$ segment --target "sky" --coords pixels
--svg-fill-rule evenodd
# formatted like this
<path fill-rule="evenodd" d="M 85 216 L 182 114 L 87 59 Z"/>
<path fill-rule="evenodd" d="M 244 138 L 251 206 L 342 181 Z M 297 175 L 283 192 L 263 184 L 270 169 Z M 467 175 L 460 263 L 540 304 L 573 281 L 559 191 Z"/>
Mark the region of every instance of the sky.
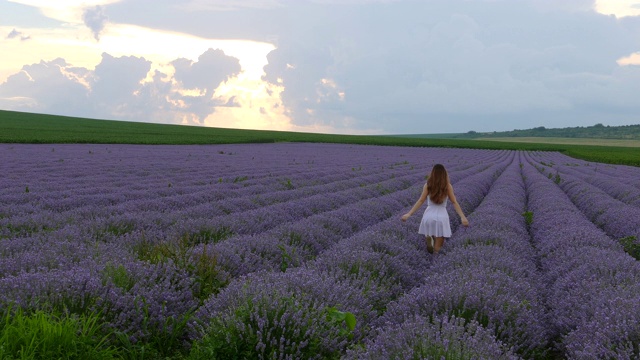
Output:
<path fill-rule="evenodd" d="M 349 134 L 425 134 L 500 131 L 538 127 L 557 128 L 601 124 L 613 126 L 640 124 L 640 0 L 177 0 L 0 0 L 0 109 L 103 119 L 216 127 Z"/>

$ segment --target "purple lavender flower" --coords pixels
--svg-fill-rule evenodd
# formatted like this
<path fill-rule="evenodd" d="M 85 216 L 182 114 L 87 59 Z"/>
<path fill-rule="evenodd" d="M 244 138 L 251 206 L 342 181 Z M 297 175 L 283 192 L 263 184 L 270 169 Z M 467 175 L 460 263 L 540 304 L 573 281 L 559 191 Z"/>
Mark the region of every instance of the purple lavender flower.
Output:
<path fill-rule="evenodd" d="M 491 331 L 483 327 L 477 322 L 454 317 L 449 318 L 436 316 L 430 319 L 422 316 L 417 316 L 399 325 L 391 326 L 385 329 L 374 338 L 367 341 L 366 350 L 349 350 L 345 359 L 423 359 L 438 359 L 442 358 L 453 359 L 520 359 L 502 343 L 495 338 Z"/>
<path fill-rule="evenodd" d="M 407 356 L 435 348 L 462 358 L 505 358 L 544 356 L 550 350 L 571 358 L 633 358 L 638 356 L 638 266 L 617 241 L 619 237 L 639 235 L 634 218 L 640 171 L 635 168 L 597 164 L 572 159 L 558 153 L 449 149 L 402 148 L 329 144 L 261 144 L 196 146 L 54 145 L 0 145 L 2 156 L 0 187 L 0 305 L 15 304 L 27 309 L 64 309 L 71 312 L 100 311 L 107 326 L 137 341 L 168 339 L 191 317 L 185 340 L 198 340 L 194 349 L 235 356 L 244 349 L 258 357 L 353 357 Z M 419 216 L 401 224 L 399 214 L 414 202 L 429 170 L 436 161 L 445 165 L 471 226 L 463 229 L 450 207 L 453 233 L 439 258 L 427 255 L 423 238 L 416 233 Z M 206 277 L 207 285 L 193 266 L 204 252 L 221 278 Z M 357 319 L 353 330 L 346 323 L 346 313 Z M 358 343 L 363 349 L 346 351 Z"/>
<path fill-rule="evenodd" d="M 548 283 L 546 294 L 554 337 L 560 338 L 557 348 L 571 358 L 632 358 L 638 346 L 638 333 L 635 320 L 639 311 L 637 307 L 638 281 L 640 269 L 636 261 L 624 252 L 619 244 L 609 237 L 578 210 L 566 194 L 532 165 L 523 167 L 531 200 L 530 207 L 535 217 L 531 227 L 535 244 L 542 250 L 546 250 L 540 266 Z M 624 318 L 632 321 L 618 321 Z"/>
<path fill-rule="evenodd" d="M 544 351 L 550 338 L 546 326 L 547 316 L 544 310 L 542 294 L 540 290 L 540 277 L 537 271 L 534 251 L 531 246 L 522 212 L 526 203 L 526 194 L 518 166 L 513 162 L 496 177 L 491 186 L 491 191 L 468 218 L 472 226 L 468 229 L 458 229 L 450 240 L 451 244 L 444 257 L 439 258 L 429 271 L 423 285 L 413 290 L 388 306 L 387 312 L 376 322 L 376 326 L 383 331 L 390 326 L 397 326 L 415 316 L 454 316 L 479 323 L 522 354 L 532 355 Z M 497 216 L 495 209 L 500 209 L 501 216 Z"/>
<path fill-rule="evenodd" d="M 358 291 L 328 275 L 320 272 L 300 268 L 286 273 L 263 272 L 254 274 L 231 284 L 215 297 L 199 309 L 195 317 L 197 321 L 192 324 L 195 338 L 201 339 L 194 351 L 211 351 L 220 356 L 227 354 L 228 349 L 244 352 L 248 356 L 257 358 L 286 357 L 322 358 L 340 354 L 350 342 L 360 339 L 364 330 L 359 328 L 373 315 L 372 306 L 361 298 Z M 359 322 L 358 328 L 352 334 L 342 323 L 332 321 L 329 314 L 331 308 L 352 313 Z"/>

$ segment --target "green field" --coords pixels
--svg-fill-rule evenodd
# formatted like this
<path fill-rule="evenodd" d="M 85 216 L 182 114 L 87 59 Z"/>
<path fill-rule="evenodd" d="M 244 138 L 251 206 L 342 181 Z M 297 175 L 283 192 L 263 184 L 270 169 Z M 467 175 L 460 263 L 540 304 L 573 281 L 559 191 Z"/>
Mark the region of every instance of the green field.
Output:
<path fill-rule="evenodd" d="M 510 142 L 536 143 L 553 144 L 584 145 L 623 147 L 640 147 L 640 140 L 630 139 L 615 139 L 581 138 L 548 137 L 506 137 L 504 138 L 477 138 L 477 140 L 491 141 Z M 628 150 L 633 151 L 633 148 Z"/>
<path fill-rule="evenodd" d="M 60 143 L 140 144 L 218 144 L 243 143 L 307 142 L 342 143 L 394 146 L 447 147 L 464 148 L 557 151 L 570 156 L 590 161 L 640 166 L 640 151 L 633 148 L 621 146 L 581 145 L 546 143 L 537 143 L 436 138 L 418 138 L 391 136 L 377 136 L 343 135 L 274 131 L 245 130 L 145 123 L 90 119 L 7 111 L 0 110 L 0 143 L 39 143 L 43 144 Z"/>

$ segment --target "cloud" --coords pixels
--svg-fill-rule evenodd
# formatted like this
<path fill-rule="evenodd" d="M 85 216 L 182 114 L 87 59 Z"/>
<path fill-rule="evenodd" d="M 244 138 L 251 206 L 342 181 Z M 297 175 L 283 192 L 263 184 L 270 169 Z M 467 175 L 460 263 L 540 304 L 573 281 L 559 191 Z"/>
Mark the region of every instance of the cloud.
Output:
<path fill-rule="evenodd" d="M 85 8 L 82 15 L 82 19 L 84 23 L 92 32 L 96 41 L 100 41 L 100 34 L 104 28 L 108 20 L 108 16 L 106 15 L 105 6 L 97 5 L 94 7 Z"/>
<path fill-rule="evenodd" d="M 182 58 L 171 62 L 175 69 L 175 78 L 183 84 L 185 88 L 205 90 L 207 94 L 212 95 L 213 92 L 222 82 L 239 73 L 241 69 L 238 59 L 228 56 L 220 49 L 209 49 L 198 57 L 198 61 L 193 61 Z"/>
<path fill-rule="evenodd" d="M 114 118 L 126 120 L 159 123 L 174 124 L 178 124 L 182 123 L 191 125 L 198 124 L 201 120 L 194 115 L 192 109 L 185 106 L 178 100 L 179 96 L 169 76 L 161 71 L 155 70 L 152 74 L 151 79 L 141 84 L 123 101 L 112 105 L 107 108 L 108 112 L 104 114 L 101 118 Z"/>
<path fill-rule="evenodd" d="M 181 96 L 180 101 L 184 102 L 196 116 L 200 125 L 205 118 L 212 113 L 214 108 L 218 106 L 233 106 L 233 100 L 229 99 L 226 101 L 214 97 L 214 91 L 224 82 L 230 78 L 239 74 L 241 69 L 238 59 L 225 55 L 223 51 L 218 49 L 209 49 L 198 57 L 198 61 L 193 61 L 183 58 L 175 60 L 171 63 L 175 69 L 174 78 L 185 90 L 195 90 L 189 94 Z"/>
<path fill-rule="evenodd" d="M 7 36 L 6 38 L 9 39 L 20 38 L 21 41 L 23 41 L 31 39 L 31 37 L 27 35 L 24 35 L 22 32 L 18 31 L 14 28 Z"/>
<path fill-rule="evenodd" d="M 7 36 L 8 40 L 9 39 L 15 38 L 21 36 L 22 33 L 18 31 L 14 28 Z"/>
<path fill-rule="evenodd" d="M 431 119 L 479 117 L 502 119 L 487 123 L 487 128 L 509 129 L 520 119 L 532 119 L 552 126 L 559 120 L 568 126 L 577 124 L 590 104 L 624 99 L 629 86 L 619 72 L 617 60 L 637 51 L 632 21 L 622 22 L 595 12 L 593 0 L 558 1 L 477 1 L 372 2 L 334 3 L 329 6 L 320 2 L 292 2 L 260 11 L 256 9 L 242 9 L 224 14 L 204 11 L 199 16 L 226 28 L 207 27 L 213 31 L 224 31 L 227 36 L 263 37 L 266 33 L 278 39 L 278 48 L 270 54 L 264 80 L 283 86 L 282 100 L 297 125 L 333 125 L 355 126 L 363 130 L 379 128 L 386 132 L 398 132 L 390 126 L 394 121 L 377 122 L 378 118 L 393 119 L 412 118 L 421 120 L 407 123 L 407 131 L 419 131 Z M 456 122 L 449 122 L 445 131 L 456 131 Z M 191 26 L 202 25 L 198 16 Z M 582 82 L 582 88 L 572 78 Z M 629 121 L 626 115 L 619 121 Z"/>
<path fill-rule="evenodd" d="M 154 70 L 152 62 L 141 57 L 131 56 L 115 57 L 107 53 L 103 53 L 101 62 L 92 70 L 81 67 L 74 67 L 61 58 L 24 66 L 20 72 L 9 77 L 6 82 L 0 84 L 0 107 L 13 110 L 28 111 L 97 118 L 168 123 L 203 124 L 205 118 L 219 107 L 237 106 L 233 98 L 219 98 L 214 96 L 214 90 L 225 80 L 240 73 L 237 59 L 226 56 L 218 50 L 209 50 L 201 55 L 198 62 L 187 64 L 182 60 L 177 60 L 173 63 L 180 64 L 173 72 Z M 186 78 L 188 85 L 203 86 L 206 90 L 201 94 L 190 94 L 183 84 Z"/>
<path fill-rule="evenodd" d="M 47 62 L 43 61 L 37 64 L 25 65 L 20 72 L 9 77 L 6 82 L 0 85 L 0 98 L 2 98 L 2 105 L 6 108 L 14 110 L 52 113 L 57 114 L 63 114 L 68 109 L 73 109 L 80 116 L 89 114 L 86 107 L 87 89 L 77 78 L 81 78 L 87 73 L 82 69 L 73 68 L 61 58 Z"/>
<path fill-rule="evenodd" d="M 291 127 L 342 132 L 437 132 L 509 130 L 515 128 L 573 126 L 596 123 L 617 124 L 636 123 L 640 105 L 633 95 L 640 93 L 639 68 L 633 54 L 640 53 L 637 38 L 640 27 L 640 17 L 618 18 L 597 13 L 595 0 L 418 0 L 396 1 L 372 0 L 278 0 L 237 2 L 227 0 L 205 1 L 133 0 L 107 4 L 87 12 L 95 21 L 88 24 L 98 40 L 109 13 L 110 34 L 118 23 L 209 39 L 242 39 L 277 42 L 277 48 L 269 54 L 262 83 L 250 84 L 281 98 L 282 102 L 258 102 L 252 88 L 242 83 L 243 91 L 229 92 L 229 80 L 244 77 L 236 60 L 217 50 L 210 49 L 194 61 L 196 54 L 182 55 L 163 68 L 139 57 L 103 58 L 99 67 L 83 75 L 74 73 L 68 64 L 57 70 L 53 64 L 45 63 L 62 86 L 69 86 L 60 75 L 85 86 L 88 106 L 125 119 L 158 119 L 201 124 L 208 119 L 216 125 L 224 122 L 231 107 L 253 108 L 256 112 L 283 115 L 292 120 Z M 16 77 L 11 81 L 26 88 L 29 83 L 25 78 Z M 14 99 L 13 103 L 30 95 L 12 96 L 2 84 L 6 97 Z M 110 40 L 104 33 L 101 45 Z"/>
<path fill-rule="evenodd" d="M 89 100 L 97 113 L 100 117 L 111 116 L 115 116 L 120 119 L 127 118 L 133 116 L 136 99 L 135 93 L 140 89 L 142 82 L 146 77 L 151 68 L 151 62 L 143 58 L 132 56 L 115 57 L 103 52 L 101 61 L 96 67 L 89 79 Z"/>
<path fill-rule="evenodd" d="M 288 8 L 291 17 L 308 21 L 308 26 L 298 26 L 278 36 L 279 46 L 269 56 L 265 79 L 284 86 L 283 103 L 289 108 L 296 123 L 343 123 L 366 129 L 379 124 L 385 132 L 420 132 L 425 127 L 432 128 L 440 119 L 491 118 L 503 120 L 489 122 L 486 130 L 511 128 L 522 119 L 535 119 L 527 124 L 561 125 L 577 125 L 583 113 L 606 115 L 598 110 L 616 108 L 625 114 L 615 121 L 630 121 L 632 112 L 640 110 L 639 104 L 629 98 L 628 93 L 640 93 L 640 84 L 627 81 L 637 77 L 639 67 L 620 71 L 617 60 L 638 50 L 633 33 L 614 18 L 586 11 L 594 2 L 582 1 L 569 2 L 554 10 L 551 3 L 521 1 L 516 3 L 494 2 L 433 2 L 387 4 L 369 4 L 365 6 L 332 8 L 332 12 L 324 12 L 308 5 Z M 453 120 L 442 124 L 440 132 L 462 131 Z M 402 130 L 394 127 L 403 118 L 411 118 Z"/>
<path fill-rule="evenodd" d="M 173 7 L 171 16 L 167 17 L 167 9 L 156 8 L 157 16 L 139 19 L 136 12 L 125 12 L 124 4 L 113 9 L 119 20 L 135 23 L 139 20 L 149 26 L 213 37 L 241 38 L 254 40 L 277 39 L 277 48 L 269 54 L 264 80 L 285 89 L 281 92 L 282 103 L 295 126 L 332 127 L 336 130 L 354 128 L 363 132 L 378 131 L 394 133 L 400 131 L 392 125 L 403 123 L 405 132 L 419 132 L 438 123 L 444 132 L 461 130 L 456 122 L 474 118 L 495 119 L 484 124 L 485 130 L 510 129 L 520 122 L 546 126 L 579 124 L 582 118 L 602 116 L 593 109 L 621 106 L 617 99 L 627 99 L 626 91 L 640 92 L 639 86 L 628 83 L 619 70 L 619 60 L 639 51 L 636 38 L 640 23 L 632 18 L 618 19 L 597 13 L 594 0 L 508 0 L 339 1 L 327 0 L 243 2 L 242 7 L 231 1 L 192 1 L 181 7 Z M 628 112 L 607 121 L 630 121 L 629 108 L 638 108 L 633 101 L 619 109 Z M 628 68 L 633 74 L 638 68 Z"/>

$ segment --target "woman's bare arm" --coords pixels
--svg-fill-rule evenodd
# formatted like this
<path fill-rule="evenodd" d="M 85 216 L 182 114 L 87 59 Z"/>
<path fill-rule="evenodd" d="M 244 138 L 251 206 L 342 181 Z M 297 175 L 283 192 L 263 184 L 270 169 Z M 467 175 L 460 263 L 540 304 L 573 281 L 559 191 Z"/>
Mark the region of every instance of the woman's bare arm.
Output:
<path fill-rule="evenodd" d="M 402 221 L 405 221 L 419 209 L 423 204 L 425 202 L 428 195 L 428 188 L 426 183 L 423 187 L 423 189 L 422 193 L 420 197 L 408 213 L 404 214 L 401 218 Z"/>
<path fill-rule="evenodd" d="M 461 218 L 461 222 L 463 226 L 467 226 L 470 224 L 469 223 L 456 199 L 453 189 L 452 185 L 448 183 L 448 195 L 449 199 L 453 205 L 455 210 L 460 217 Z"/>

